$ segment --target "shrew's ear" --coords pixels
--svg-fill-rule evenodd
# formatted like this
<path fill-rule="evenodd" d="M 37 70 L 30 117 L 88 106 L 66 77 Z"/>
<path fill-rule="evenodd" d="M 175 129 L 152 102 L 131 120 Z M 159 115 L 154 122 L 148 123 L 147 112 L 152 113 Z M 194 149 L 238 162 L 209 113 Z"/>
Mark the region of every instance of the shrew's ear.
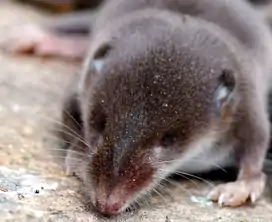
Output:
<path fill-rule="evenodd" d="M 94 69 L 95 72 L 98 73 L 102 70 L 103 66 L 104 66 L 105 60 L 107 57 L 109 53 L 112 48 L 110 44 L 108 43 L 104 43 L 96 50 L 93 56 L 90 66 L 91 66 L 90 68 Z"/>
<path fill-rule="evenodd" d="M 215 95 L 216 108 L 218 113 L 219 114 L 221 119 L 225 120 L 233 114 L 235 107 L 236 102 L 235 104 L 234 92 L 236 85 L 235 77 L 233 71 L 231 70 L 224 69 L 219 77 L 218 82 L 219 83 Z"/>
<path fill-rule="evenodd" d="M 94 77 L 100 74 L 103 68 L 106 61 L 108 55 L 112 47 L 110 44 L 111 43 L 103 43 L 98 47 L 92 55 L 88 55 L 85 61 L 84 68 L 82 75 L 81 84 L 80 85 L 81 90 L 83 90 L 89 87 L 92 83 L 93 77 Z"/>

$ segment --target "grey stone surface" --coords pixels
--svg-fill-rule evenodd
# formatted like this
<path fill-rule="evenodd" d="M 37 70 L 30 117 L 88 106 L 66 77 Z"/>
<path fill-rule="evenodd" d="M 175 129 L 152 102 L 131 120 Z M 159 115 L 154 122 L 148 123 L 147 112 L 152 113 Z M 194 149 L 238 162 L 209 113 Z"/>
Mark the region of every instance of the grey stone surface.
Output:
<path fill-rule="evenodd" d="M 0 221 L 99 221 L 103 220 L 86 211 L 80 200 L 79 192 L 82 185 L 76 179 L 65 177 L 63 169 L 53 160 L 48 151 L 59 149 L 56 143 L 56 138 L 49 129 L 52 124 L 58 122 L 59 108 L 63 90 L 80 65 L 68 62 L 49 59 L 42 59 L 19 56 L 12 56 L 0 53 L 0 166 Z M 149 205 L 144 205 L 138 213 L 130 213 L 114 219 L 112 221 L 145 222 L 155 221 L 160 222 L 214 221 L 223 222 L 265 222 L 272 221 L 272 205 L 264 198 L 254 207 L 246 207 L 234 209 L 219 208 L 215 205 L 205 201 L 203 197 L 211 186 L 204 182 L 189 182 L 180 183 L 177 187 L 168 187 L 171 195 L 158 196 L 151 199 Z M 16 4 L 12 1 L 0 0 L 0 39 L 4 37 L 11 29 L 23 24 L 37 22 L 49 16 L 28 7 Z"/>

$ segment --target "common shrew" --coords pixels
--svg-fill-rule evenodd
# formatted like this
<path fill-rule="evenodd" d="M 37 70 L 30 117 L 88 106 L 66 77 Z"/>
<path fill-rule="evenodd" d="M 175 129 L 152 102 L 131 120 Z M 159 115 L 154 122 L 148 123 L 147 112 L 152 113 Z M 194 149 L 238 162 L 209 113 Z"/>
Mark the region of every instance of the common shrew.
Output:
<path fill-rule="evenodd" d="M 271 84 L 272 37 L 268 26 L 262 16 L 247 1 L 211 0 L 107 0 L 92 19 L 78 16 L 72 27 L 61 26 L 61 22 L 54 24 L 70 35 L 57 36 L 49 32 L 42 32 L 43 38 L 35 38 L 27 46 L 23 40 L 16 45 L 15 49 L 30 49 L 45 55 L 49 48 L 44 42 L 48 40 L 61 48 L 62 55 L 72 55 L 77 58 L 85 57 L 81 74 L 74 80 L 67 93 L 63 108 L 63 122 L 71 131 L 64 136 L 69 145 L 66 160 L 67 174 L 75 173 L 83 182 L 93 206 L 100 212 L 107 215 L 116 215 L 151 191 L 170 175 L 179 172 L 183 172 L 192 174 L 211 170 L 219 166 L 224 167 L 233 166 L 238 169 L 237 179 L 233 182 L 223 183 L 210 191 L 208 198 L 222 205 L 233 207 L 242 206 L 249 198 L 253 203 L 261 197 L 265 186 L 266 177 L 262 170 L 265 156 L 269 146 L 270 126 L 268 115 L 268 94 Z M 74 33 L 90 33 L 89 39 Z"/>

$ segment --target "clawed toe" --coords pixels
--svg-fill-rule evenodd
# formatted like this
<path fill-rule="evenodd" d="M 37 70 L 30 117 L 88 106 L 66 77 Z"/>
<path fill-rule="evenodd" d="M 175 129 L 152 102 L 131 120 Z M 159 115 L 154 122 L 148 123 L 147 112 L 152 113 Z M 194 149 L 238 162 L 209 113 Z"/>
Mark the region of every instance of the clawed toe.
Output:
<path fill-rule="evenodd" d="M 246 179 L 219 185 L 219 186 L 215 187 L 207 196 L 208 199 L 217 202 L 220 206 L 237 207 L 241 206 L 250 200 L 251 203 L 254 203 L 259 199 L 263 192 L 265 184 L 265 180 L 264 177 L 258 177 L 256 178 Z"/>

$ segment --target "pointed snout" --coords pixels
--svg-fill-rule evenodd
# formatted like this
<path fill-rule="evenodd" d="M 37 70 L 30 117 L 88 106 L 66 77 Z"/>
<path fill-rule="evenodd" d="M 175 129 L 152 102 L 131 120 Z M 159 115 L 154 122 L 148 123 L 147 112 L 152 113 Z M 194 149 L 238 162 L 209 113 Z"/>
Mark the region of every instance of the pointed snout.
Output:
<path fill-rule="evenodd" d="M 108 197 L 103 200 L 98 197 L 96 201 L 96 208 L 102 215 L 109 216 L 114 216 L 118 214 L 124 206 L 127 201 L 127 198 L 124 196 L 119 193 L 121 192 L 112 192 Z"/>

